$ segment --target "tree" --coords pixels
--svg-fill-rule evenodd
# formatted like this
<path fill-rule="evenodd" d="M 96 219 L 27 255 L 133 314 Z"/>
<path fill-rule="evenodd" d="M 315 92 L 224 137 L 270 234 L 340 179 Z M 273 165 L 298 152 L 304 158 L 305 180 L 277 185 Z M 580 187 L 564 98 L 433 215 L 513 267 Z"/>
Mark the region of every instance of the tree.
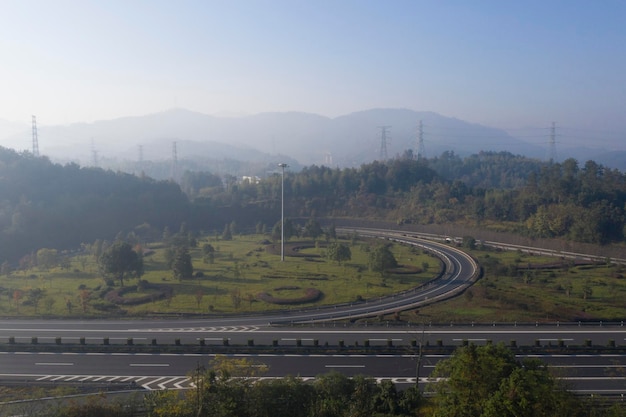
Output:
<path fill-rule="evenodd" d="M 38 266 L 43 269 L 48 270 L 57 266 L 59 262 L 58 250 L 52 249 L 42 248 L 37 251 L 36 256 L 36 261 Z"/>
<path fill-rule="evenodd" d="M 476 248 L 476 240 L 474 237 L 470 236 L 464 236 L 463 239 L 463 244 L 462 242 L 463 247 L 468 249 L 473 250 Z"/>
<path fill-rule="evenodd" d="M 297 231 L 295 225 L 291 219 L 284 219 L 284 237 L 286 241 L 292 237 L 297 235 Z M 281 240 L 281 221 L 279 220 L 274 226 L 272 230 L 272 240 Z"/>
<path fill-rule="evenodd" d="M 39 312 L 38 311 L 38 307 L 41 300 L 44 296 L 44 290 L 43 290 L 39 288 L 32 288 L 28 290 L 27 294 L 27 298 L 29 302 L 33 305 L 35 313 Z"/>
<path fill-rule="evenodd" d="M 336 229 L 334 224 L 332 224 L 328 229 L 327 233 L 326 231 L 327 239 L 331 239 L 335 240 L 337 238 Z"/>
<path fill-rule="evenodd" d="M 126 242 L 118 241 L 105 251 L 100 258 L 99 263 L 102 272 L 106 275 L 111 275 L 120 281 L 120 285 L 123 286 L 125 277 L 134 277 L 139 278 L 143 273 L 143 258 L 136 252 L 135 252 L 130 244 Z"/>
<path fill-rule="evenodd" d="M 226 224 L 224 228 L 224 230 L 221 236 L 222 240 L 228 240 L 226 241 L 232 240 L 233 236 L 232 235 L 231 228 L 230 224 Z"/>
<path fill-rule="evenodd" d="M 204 292 L 202 288 L 198 288 L 195 293 L 195 297 L 198 309 L 200 309 L 200 305 L 204 295 Z"/>
<path fill-rule="evenodd" d="M 349 247 L 343 243 L 333 242 L 328 245 L 326 252 L 326 256 L 329 260 L 334 261 L 340 264 L 344 261 L 350 260 L 352 255 Z"/>
<path fill-rule="evenodd" d="M 215 248 L 210 244 L 209 243 L 205 243 L 202 248 L 203 254 L 205 256 L 207 255 L 215 252 Z"/>
<path fill-rule="evenodd" d="M 377 247 L 369 253 L 369 267 L 372 271 L 380 273 L 381 276 L 384 275 L 385 271 L 391 268 L 394 268 L 398 266 L 398 263 L 390 248 L 391 244 L 384 244 Z"/>
<path fill-rule="evenodd" d="M 172 267 L 173 274 L 175 278 L 179 280 L 188 279 L 192 277 L 193 273 L 193 268 L 191 256 L 189 250 L 186 246 L 181 246 L 176 249 L 176 253 L 173 260 Z"/>
<path fill-rule="evenodd" d="M 204 244 L 202 249 L 203 253 L 203 261 L 206 263 L 212 264 L 214 263 L 215 255 L 215 249 L 211 244 L 207 243 L 205 244 Z"/>
<path fill-rule="evenodd" d="M 439 362 L 436 367 L 433 376 L 440 378 L 435 387 L 435 417 L 467 417 L 550 416 L 575 415 L 574 403 L 571 395 L 561 388 L 545 366 L 536 360 L 517 361 L 514 354 L 502 344 L 481 346 L 469 345 L 457 349 L 450 359 Z"/>
<path fill-rule="evenodd" d="M 19 307 L 22 299 L 24 295 L 23 291 L 18 289 L 13 292 L 13 298 L 15 305 L 16 311 L 19 315 Z"/>
<path fill-rule="evenodd" d="M 8 276 L 11 274 L 12 270 L 10 263 L 7 261 L 3 261 L 0 267 L 0 274 L 3 275 Z"/>
<path fill-rule="evenodd" d="M 88 304 L 91 297 L 91 293 L 89 290 L 85 289 L 81 289 L 79 293 L 79 299 L 80 303 L 83 313 L 86 313 L 87 311 Z"/>
<path fill-rule="evenodd" d="M 320 236 L 324 233 L 318 221 L 313 218 L 310 218 L 305 224 L 303 234 L 305 236 L 310 237 L 314 239 Z"/>

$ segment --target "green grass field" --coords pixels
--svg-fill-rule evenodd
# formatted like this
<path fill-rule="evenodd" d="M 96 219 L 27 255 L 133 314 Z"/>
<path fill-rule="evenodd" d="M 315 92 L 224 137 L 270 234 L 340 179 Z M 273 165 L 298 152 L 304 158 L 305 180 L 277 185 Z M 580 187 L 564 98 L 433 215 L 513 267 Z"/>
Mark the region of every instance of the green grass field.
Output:
<path fill-rule="evenodd" d="M 626 267 L 614 264 L 586 265 L 575 265 L 572 260 L 534 256 L 517 252 L 472 251 L 473 254 L 485 270 L 484 277 L 474 286 L 461 296 L 441 304 L 426 307 L 406 315 L 407 319 L 420 322 L 522 322 L 603 320 L 618 321 L 626 319 Z"/>
<path fill-rule="evenodd" d="M 202 238 L 191 252 L 195 278 L 181 281 L 175 280 L 171 271 L 167 270 L 163 245 L 150 245 L 155 252 L 144 258 L 145 274 L 140 278 L 153 284 L 166 285 L 172 288 L 173 296 L 134 306 L 117 306 L 105 300 L 104 295 L 111 289 L 100 274 L 94 257 L 90 255 L 79 255 L 72 258 L 70 268 L 65 270 L 57 268 L 49 270 L 34 269 L 0 277 L 0 314 L 7 316 L 83 316 L 99 317 L 122 315 L 134 316 L 156 314 L 194 313 L 201 314 L 245 313 L 281 309 L 298 309 L 313 305 L 329 305 L 382 296 L 414 287 L 433 278 L 440 270 L 439 260 L 416 249 L 399 245 L 393 245 L 393 252 L 399 263 L 408 267 L 382 276 L 367 269 L 368 251 L 377 241 L 341 241 L 351 246 L 352 259 L 342 264 L 328 261 L 323 257 L 323 244 L 316 248 L 314 242 L 288 242 L 286 246 L 304 246 L 299 252 L 302 256 L 286 256 L 283 263 L 276 251 L 269 251 L 264 243 L 265 237 L 257 235 L 246 235 L 227 241 Z M 301 298 L 308 287 L 320 290 L 324 296 L 314 303 L 279 305 L 257 300 L 257 293 L 266 292 L 278 298 Z M 209 243 L 217 250 L 213 263 L 202 260 L 202 245 Z M 140 297 L 155 291 L 150 288 L 124 294 L 124 298 Z M 29 296 L 32 289 L 41 290 L 41 299 L 35 300 Z M 124 282 L 127 287 L 137 284 L 137 279 Z"/>
<path fill-rule="evenodd" d="M 244 235 L 225 242 L 214 237 L 199 239 L 198 247 L 191 250 L 195 278 L 181 281 L 175 280 L 171 271 L 166 268 L 165 252 L 162 244 L 149 245 L 154 253 L 144 258 L 145 274 L 141 279 L 153 284 L 169 286 L 172 290 L 172 296 L 137 305 L 116 305 L 106 300 L 104 295 L 112 289 L 119 289 L 119 282 L 112 288 L 107 286 L 93 256 L 84 254 L 72 257 L 70 268 L 45 270 L 36 268 L 0 277 L 0 315 L 10 317 L 20 316 L 67 317 L 113 317 L 173 314 L 195 314 L 214 315 L 304 308 L 319 305 L 329 305 L 379 297 L 414 287 L 435 277 L 441 268 L 439 260 L 414 248 L 394 244 L 393 252 L 402 267 L 383 276 L 367 269 L 369 251 L 379 241 L 357 240 L 341 240 L 351 248 L 352 259 L 342 265 L 324 259 L 324 244 L 307 241 L 287 242 L 285 262 L 280 261 L 279 248 L 268 249 L 266 238 L 260 235 Z M 485 269 L 484 277 L 464 294 L 451 300 L 403 313 L 401 319 L 418 323 L 473 322 L 514 322 L 604 320 L 620 321 L 626 317 L 626 267 L 616 265 L 575 265 L 572 261 L 513 252 L 475 251 L 470 252 Z M 267 293 L 278 299 L 302 298 L 309 287 L 321 291 L 323 296 L 315 302 L 280 305 L 258 300 L 258 293 Z M 150 287 L 124 293 L 124 299 L 141 297 L 160 292 Z M 216 250 L 213 262 L 202 260 L 202 246 L 209 242 Z M 136 279 L 126 281 L 126 287 L 138 284 Z M 298 256 L 291 256 L 293 247 L 299 247 Z"/>

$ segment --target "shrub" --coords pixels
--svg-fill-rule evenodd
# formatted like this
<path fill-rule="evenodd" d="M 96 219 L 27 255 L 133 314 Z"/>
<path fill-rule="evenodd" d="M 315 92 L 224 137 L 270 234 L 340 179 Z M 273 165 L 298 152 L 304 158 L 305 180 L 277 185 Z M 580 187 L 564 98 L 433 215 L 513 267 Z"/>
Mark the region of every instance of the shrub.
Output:
<path fill-rule="evenodd" d="M 266 292 L 260 293 L 257 296 L 258 299 L 269 303 L 283 305 L 287 305 L 300 304 L 305 303 L 314 302 L 318 300 L 322 297 L 323 293 L 319 290 L 314 288 L 306 288 L 305 291 L 305 295 L 301 297 L 286 299 L 288 298 L 278 298 L 273 296 Z"/>

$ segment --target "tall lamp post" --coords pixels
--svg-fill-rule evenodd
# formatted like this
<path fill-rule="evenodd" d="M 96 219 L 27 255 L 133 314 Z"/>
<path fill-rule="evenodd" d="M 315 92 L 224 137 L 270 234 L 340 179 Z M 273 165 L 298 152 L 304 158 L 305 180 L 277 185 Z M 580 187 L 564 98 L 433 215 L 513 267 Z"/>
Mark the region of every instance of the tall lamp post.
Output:
<path fill-rule="evenodd" d="M 285 168 L 289 166 L 284 163 L 279 163 L 278 166 L 282 169 L 281 184 L 281 262 L 284 262 L 284 174 Z"/>

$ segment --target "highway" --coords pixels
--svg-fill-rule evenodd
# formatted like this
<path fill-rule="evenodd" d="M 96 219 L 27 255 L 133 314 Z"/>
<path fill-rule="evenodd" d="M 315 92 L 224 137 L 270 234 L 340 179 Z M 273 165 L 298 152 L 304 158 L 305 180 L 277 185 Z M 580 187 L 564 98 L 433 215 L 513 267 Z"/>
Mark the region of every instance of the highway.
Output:
<path fill-rule="evenodd" d="M 206 367 L 215 354 L 142 354 L 120 353 L 51 353 L 2 352 L 0 356 L 0 379 L 4 381 L 21 380 L 43 383 L 105 383 L 113 386 L 126 387 L 130 385 L 147 390 L 166 389 L 186 389 L 192 387 L 192 374 L 199 366 Z M 268 372 L 263 374 L 263 378 L 275 378 L 290 375 L 309 380 L 318 375 L 334 371 L 340 372 L 349 376 L 366 375 L 380 380 L 389 379 L 402 386 L 415 384 L 417 372 L 417 354 L 407 350 L 407 354 L 391 355 L 321 355 L 309 354 L 301 355 L 245 354 L 231 355 L 237 357 L 246 357 L 258 365 L 267 365 Z M 518 355 L 520 360 L 526 357 L 537 357 L 549 364 L 557 376 L 565 381 L 577 393 L 621 395 L 626 392 L 626 354 L 606 355 L 577 355 L 543 354 L 539 355 Z M 446 359 L 447 355 L 423 355 L 419 372 L 421 386 L 428 390 L 429 376 L 439 360 Z"/>
<path fill-rule="evenodd" d="M 13 341 L 10 351 L 0 352 L 0 381 L 23 380 L 60 383 L 90 383 L 131 384 L 147 389 L 186 388 L 190 386 L 189 373 L 199 365 L 206 366 L 212 357 L 210 347 L 227 345 L 253 346 L 301 347 L 307 352 L 292 351 L 288 354 L 267 352 L 257 353 L 252 346 L 245 355 L 270 366 L 265 377 L 298 376 L 308 379 L 333 370 L 349 375 L 361 374 L 381 379 L 391 379 L 400 384 L 415 384 L 417 372 L 416 345 L 443 346 L 460 346 L 464 343 L 485 344 L 489 342 L 541 347 L 626 345 L 626 327 L 621 323 L 567 323 L 544 325 L 537 323 L 498 323 L 460 326 L 427 324 L 397 327 L 387 323 L 371 326 L 347 324 L 352 319 L 417 307 L 456 295 L 476 281 L 479 270 L 474 260 L 463 252 L 449 245 L 391 232 L 360 230 L 358 232 L 418 246 L 439 256 L 445 266 L 443 273 L 428 284 L 404 293 L 365 302 L 320 308 L 249 316 L 232 316 L 201 319 L 64 320 L 0 320 L 0 346 Z M 580 393 L 626 394 L 625 378 L 626 354 L 562 354 L 551 349 L 551 354 L 538 355 L 553 367 L 561 377 Z M 106 352 L 105 339 L 111 345 L 131 344 L 166 346 L 177 340 L 183 345 L 196 346 L 202 343 L 210 348 L 206 354 L 183 354 Z M 34 339 L 40 344 L 78 344 L 81 339 L 92 349 L 88 352 L 76 353 L 30 352 Z M 323 346 L 340 346 L 370 345 L 374 353 L 365 355 L 324 354 Z M 419 374 L 421 383 L 425 383 L 437 361 L 446 356 L 425 354 Z M 394 354 L 376 354 L 376 348 L 391 345 L 401 348 Z"/>
<path fill-rule="evenodd" d="M 332 323 L 301 326 L 273 326 L 260 319 L 248 320 L 231 318 L 229 323 L 222 320 L 150 320 L 94 321 L 58 320 L 43 321 L 9 320 L 0 321 L 0 344 L 7 344 L 11 336 L 17 344 L 31 344 L 33 336 L 37 338 L 38 343 L 54 343 L 57 337 L 61 337 L 61 343 L 78 343 L 83 336 L 87 345 L 103 345 L 104 337 L 108 338 L 110 344 L 126 344 L 131 337 L 134 344 L 150 344 L 154 338 L 158 345 L 172 345 L 178 338 L 183 345 L 198 345 L 202 339 L 207 344 L 222 344 L 225 339 L 232 345 L 246 345 L 251 338 L 256 345 L 271 345 L 275 340 L 281 345 L 295 345 L 297 339 L 304 345 L 312 345 L 316 339 L 319 345 L 337 345 L 341 339 L 347 346 L 370 340 L 371 345 L 386 344 L 389 339 L 397 345 L 409 345 L 413 340 L 434 345 L 440 340 L 446 346 L 460 345 L 465 340 L 481 345 L 490 339 L 494 343 L 503 342 L 508 344 L 514 339 L 518 345 L 534 346 L 538 341 L 542 346 L 555 345 L 560 341 L 569 346 L 581 346 L 590 340 L 593 345 L 606 346 L 613 340 L 617 345 L 626 345 L 626 327 L 620 323 L 604 324 L 597 323 L 587 324 L 514 325 L 508 324 L 449 326 L 384 326 L 359 326 L 340 323 Z"/>

